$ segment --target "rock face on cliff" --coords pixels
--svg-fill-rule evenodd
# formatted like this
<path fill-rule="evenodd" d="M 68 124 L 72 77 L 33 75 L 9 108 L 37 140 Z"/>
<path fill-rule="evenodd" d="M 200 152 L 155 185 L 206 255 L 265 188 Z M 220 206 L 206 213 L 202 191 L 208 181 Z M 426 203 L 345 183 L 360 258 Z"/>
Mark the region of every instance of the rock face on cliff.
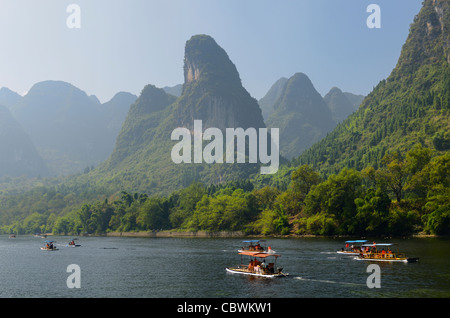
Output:
<path fill-rule="evenodd" d="M 108 160 L 92 174 L 101 179 L 109 179 L 111 184 L 119 188 L 150 193 L 166 193 L 187 185 L 196 180 L 211 184 L 248 178 L 250 174 L 259 173 L 259 164 L 255 163 L 236 164 L 224 163 L 220 164 L 194 163 L 186 163 L 176 164 L 172 161 L 171 154 L 172 149 L 177 142 L 171 140 L 171 133 L 178 128 L 186 128 L 194 136 L 194 120 L 201 120 L 203 131 L 209 128 L 219 128 L 225 137 L 225 128 L 256 128 L 265 128 L 265 126 L 258 103 L 243 87 L 237 70 L 225 51 L 208 35 L 196 35 L 187 41 L 185 48 L 184 71 L 184 82 L 181 96 L 177 98 L 152 85 L 147 85 L 131 108 L 116 142 L 114 151 Z"/>
<path fill-rule="evenodd" d="M 245 129 L 249 127 L 259 128 L 265 126 L 258 103 L 243 87 L 237 70 L 225 51 L 208 35 L 195 35 L 186 43 L 185 54 L 184 75 L 185 81 L 182 94 L 177 103 L 177 107 L 175 111 L 176 121 L 179 126 L 191 127 L 194 119 L 202 120 L 205 128 L 214 127 L 221 129 L 233 127 L 241 127 Z"/>

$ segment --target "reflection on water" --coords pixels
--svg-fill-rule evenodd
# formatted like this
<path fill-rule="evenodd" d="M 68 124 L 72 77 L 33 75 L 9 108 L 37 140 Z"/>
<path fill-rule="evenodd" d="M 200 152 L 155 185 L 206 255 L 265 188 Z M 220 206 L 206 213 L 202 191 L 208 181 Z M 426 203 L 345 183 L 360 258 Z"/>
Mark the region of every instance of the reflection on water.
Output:
<path fill-rule="evenodd" d="M 134 238 L 82 237 L 78 242 L 83 246 L 74 248 L 65 247 L 70 237 L 53 237 L 60 250 L 51 252 L 39 250 L 44 240 L 30 236 L 19 236 L 13 240 L 5 236 L 0 236 L 0 297 L 103 297 L 190 298 L 255 297 L 259 298 L 332 297 L 450 297 L 450 259 L 448 255 L 450 240 L 433 238 L 398 240 L 399 246 L 407 255 L 421 258 L 419 262 L 414 264 L 394 263 L 379 263 L 381 271 L 381 288 L 368 288 L 366 282 L 369 274 L 366 270 L 370 262 L 354 260 L 352 256 L 336 254 L 343 244 L 341 239 L 316 238 L 282 239 L 269 239 L 271 245 L 281 256 L 276 262 L 288 273 L 288 277 L 267 279 L 227 273 L 225 267 L 240 264 L 240 258 L 236 250 L 242 246 L 241 239 L 231 238 Z M 68 289 L 66 282 L 69 275 L 66 268 L 71 264 L 79 265 L 81 272 L 81 288 Z"/>

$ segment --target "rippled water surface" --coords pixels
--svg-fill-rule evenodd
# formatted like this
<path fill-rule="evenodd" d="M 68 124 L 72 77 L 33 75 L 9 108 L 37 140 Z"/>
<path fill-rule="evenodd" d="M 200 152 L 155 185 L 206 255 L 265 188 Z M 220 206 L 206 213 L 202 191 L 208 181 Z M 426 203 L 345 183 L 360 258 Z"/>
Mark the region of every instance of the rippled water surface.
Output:
<path fill-rule="evenodd" d="M 381 277 L 381 288 L 368 288 L 366 282 L 370 274 L 366 271 L 370 262 L 354 260 L 352 256 L 343 256 L 335 252 L 343 246 L 343 239 L 308 238 L 290 239 L 267 239 L 272 248 L 281 254 L 276 264 L 283 267 L 288 277 L 273 279 L 267 279 L 227 273 L 225 267 L 239 264 L 241 259 L 236 250 L 242 246 L 242 239 L 230 238 L 132 238 L 106 237 L 79 237 L 79 243 L 83 246 L 75 248 L 65 247 L 71 237 L 52 237 L 60 250 L 51 252 L 40 250 L 44 239 L 23 235 L 13 239 L 0 235 L 0 297 L 125 297 L 168 298 L 277 297 L 281 298 L 306 297 L 320 298 L 359 297 L 450 297 L 450 240 L 434 238 L 395 240 L 399 249 L 411 257 L 420 257 L 419 263 L 380 263 Z M 67 266 L 74 264 L 80 267 L 81 288 L 67 288 L 67 279 L 73 272 L 67 272 Z"/>

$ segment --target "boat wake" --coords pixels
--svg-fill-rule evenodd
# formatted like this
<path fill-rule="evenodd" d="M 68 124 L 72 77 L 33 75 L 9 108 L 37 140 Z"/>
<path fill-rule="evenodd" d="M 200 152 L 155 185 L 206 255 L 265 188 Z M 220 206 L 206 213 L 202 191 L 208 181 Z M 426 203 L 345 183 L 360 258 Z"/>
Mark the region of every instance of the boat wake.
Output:
<path fill-rule="evenodd" d="M 354 286 L 367 286 L 364 284 L 353 283 L 345 282 L 339 282 L 328 280 L 313 279 L 305 278 L 297 276 L 298 277 L 292 277 L 297 280 L 308 281 L 324 283 L 333 284 L 345 285 Z"/>

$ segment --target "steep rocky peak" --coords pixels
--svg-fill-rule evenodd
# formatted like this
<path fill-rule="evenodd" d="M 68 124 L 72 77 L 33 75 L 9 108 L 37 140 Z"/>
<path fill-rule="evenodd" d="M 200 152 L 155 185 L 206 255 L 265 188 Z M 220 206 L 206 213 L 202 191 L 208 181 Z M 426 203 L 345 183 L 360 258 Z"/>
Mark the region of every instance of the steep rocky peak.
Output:
<path fill-rule="evenodd" d="M 213 38 L 207 35 L 194 35 L 186 43 L 185 49 L 184 70 L 185 85 L 200 81 L 212 83 L 225 80 L 228 82 L 242 84 L 236 68 L 229 58 L 225 50 L 220 47 Z"/>
<path fill-rule="evenodd" d="M 185 49 L 184 72 L 185 82 L 183 86 L 183 91 L 177 102 L 174 115 L 176 125 L 183 127 L 192 127 L 194 119 L 202 119 L 204 127 L 215 127 L 221 129 L 232 127 L 265 127 L 261 112 L 256 100 L 252 98 L 242 85 L 237 69 L 223 48 L 219 46 L 213 38 L 207 35 L 194 35 L 186 42 Z"/>

